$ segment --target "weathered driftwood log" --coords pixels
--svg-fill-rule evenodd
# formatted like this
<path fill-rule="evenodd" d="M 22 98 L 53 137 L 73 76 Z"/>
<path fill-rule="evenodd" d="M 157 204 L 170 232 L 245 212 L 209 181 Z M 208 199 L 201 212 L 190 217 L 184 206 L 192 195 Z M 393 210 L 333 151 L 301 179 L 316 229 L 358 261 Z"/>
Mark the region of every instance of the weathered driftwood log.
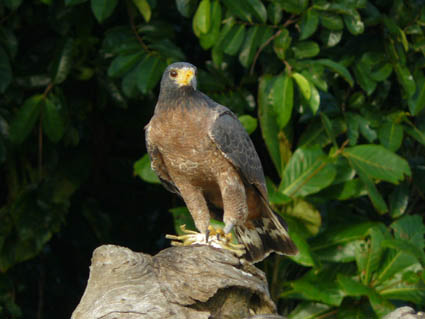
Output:
<path fill-rule="evenodd" d="M 222 319 L 254 318 L 283 319 L 277 315 L 275 305 L 270 297 L 264 272 L 251 265 L 242 263 L 228 251 L 206 246 L 174 247 L 163 250 L 155 256 L 134 252 L 126 248 L 106 244 L 96 249 L 93 254 L 89 280 L 83 297 L 72 315 L 72 319 L 100 318 L 104 319 L 121 318 L 150 318 Z"/>

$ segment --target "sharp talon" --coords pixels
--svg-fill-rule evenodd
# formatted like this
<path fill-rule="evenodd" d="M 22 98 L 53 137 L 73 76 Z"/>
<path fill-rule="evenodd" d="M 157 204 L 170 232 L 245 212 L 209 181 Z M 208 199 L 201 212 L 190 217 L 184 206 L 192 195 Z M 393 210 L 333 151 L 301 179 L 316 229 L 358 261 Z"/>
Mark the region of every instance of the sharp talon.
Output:
<path fill-rule="evenodd" d="M 235 255 L 239 257 L 243 256 L 245 253 L 245 249 L 244 245 L 236 244 L 232 243 L 233 237 L 232 233 L 230 231 L 233 226 L 229 224 L 223 229 L 219 227 L 215 228 L 211 225 L 209 225 L 207 231 L 204 233 L 198 233 L 198 232 L 186 229 L 186 225 L 181 225 L 180 228 L 183 233 L 183 235 L 176 236 L 167 234 L 165 238 L 173 240 L 171 242 L 171 246 L 188 246 L 194 244 L 200 244 L 204 245 L 206 244 L 217 248 L 229 250 Z M 226 232 L 227 229 L 229 232 Z"/>

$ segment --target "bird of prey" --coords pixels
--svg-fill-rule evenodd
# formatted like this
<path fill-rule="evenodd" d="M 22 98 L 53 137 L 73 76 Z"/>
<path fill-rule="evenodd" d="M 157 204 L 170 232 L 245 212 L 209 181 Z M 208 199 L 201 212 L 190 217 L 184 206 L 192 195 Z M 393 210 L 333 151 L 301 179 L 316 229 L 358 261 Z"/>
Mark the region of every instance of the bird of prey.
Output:
<path fill-rule="evenodd" d="M 225 225 L 221 231 L 222 237 L 229 238 L 233 229 L 239 244 L 245 248 L 244 258 L 251 262 L 261 261 L 273 251 L 281 254 L 294 255 L 298 250 L 288 235 L 286 223 L 280 216 L 273 212 L 269 204 L 264 174 L 260 160 L 249 136 L 235 114 L 228 108 L 217 103 L 197 89 L 196 66 L 185 62 L 177 62 L 168 66 L 162 76 L 159 96 L 153 116 L 145 128 L 146 143 L 152 167 L 166 189 L 179 195 L 184 201 L 194 221 L 196 227 L 207 241 L 211 236 L 210 217 L 222 219 Z M 220 230 L 213 233 L 220 235 Z"/>

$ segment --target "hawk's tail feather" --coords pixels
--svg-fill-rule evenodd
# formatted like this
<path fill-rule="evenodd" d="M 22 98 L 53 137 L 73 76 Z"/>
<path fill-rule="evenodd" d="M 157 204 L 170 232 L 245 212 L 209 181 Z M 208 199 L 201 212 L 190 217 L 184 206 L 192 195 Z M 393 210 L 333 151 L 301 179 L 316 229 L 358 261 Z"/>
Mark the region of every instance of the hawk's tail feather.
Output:
<path fill-rule="evenodd" d="M 268 256 L 271 252 L 275 252 L 279 254 L 294 255 L 299 251 L 289 236 L 287 230 L 287 226 L 283 218 L 274 212 L 272 210 L 268 204 L 265 204 L 262 216 L 257 219 L 250 221 L 250 225 L 239 225 L 234 227 L 235 233 L 239 243 L 244 245 L 246 249 L 246 254 L 244 257 L 251 262 L 259 262 Z"/>

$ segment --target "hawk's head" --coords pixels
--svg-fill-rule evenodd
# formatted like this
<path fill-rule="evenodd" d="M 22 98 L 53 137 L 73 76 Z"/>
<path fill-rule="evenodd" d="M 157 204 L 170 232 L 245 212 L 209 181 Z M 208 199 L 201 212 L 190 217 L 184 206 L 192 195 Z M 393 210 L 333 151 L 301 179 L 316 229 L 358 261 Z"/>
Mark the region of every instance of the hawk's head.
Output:
<path fill-rule="evenodd" d="M 168 66 L 164 72 L 161 82 L 161 90 L 165 90 L 176 89 L 184 87 L 191 87 L 195 90 L 197 85 L 196 78 L 197 68 L 193 65 L 189 63 L 185 62 L 177 62 Z"/>

